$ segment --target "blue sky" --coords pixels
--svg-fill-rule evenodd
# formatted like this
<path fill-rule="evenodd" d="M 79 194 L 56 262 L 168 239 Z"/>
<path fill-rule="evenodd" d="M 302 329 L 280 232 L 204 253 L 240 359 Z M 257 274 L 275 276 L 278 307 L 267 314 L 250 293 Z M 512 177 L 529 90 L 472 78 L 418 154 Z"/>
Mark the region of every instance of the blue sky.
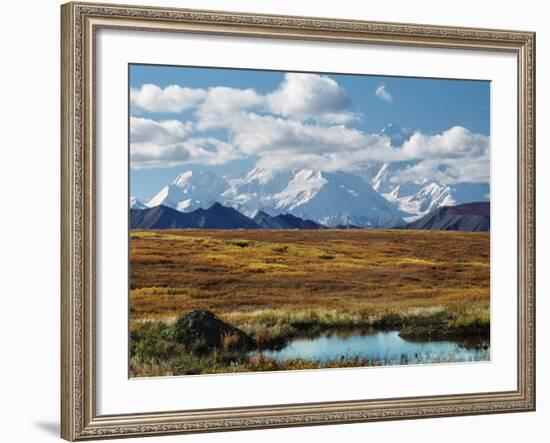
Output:
<path fill-rule="evenodd" d="M 183 170 L 210 170 L 222 175 L 239 174 L 257 165 L 265 167 L 292 168 L 311 164 L 320 169 L 354 169 L 373 161 L 394 161 L 414 159 L 426 165 L 419 173 L 431 174 L 435 171 L 450 170 L 449 181 L 483 181 L 483 171 L 465 172 L 459 170 L 461 162 L 477 162 L 480 156 L 487 159 L 486 169 L 488 178 L 488 150 L 490 130 L 490 82 L 480 81 L 314 73 L 304 76 L 272 71 L 138 65 L 129 67 L 131 131 L 131 168 L 130 172 L 131 194 L 143 199 L 150 197 Z M 381 130 L 390 123 L 396 128 L 403 128 L 403 147 L 386 145 L 384 140 L 377 139 Z M 428 160 L 440 157 L 441 165 L 428 165 Z M 460 162 L 456 158 L 456 152 L 463 152 Z M 419 136 L 409 140 L 414 133 Z"/>

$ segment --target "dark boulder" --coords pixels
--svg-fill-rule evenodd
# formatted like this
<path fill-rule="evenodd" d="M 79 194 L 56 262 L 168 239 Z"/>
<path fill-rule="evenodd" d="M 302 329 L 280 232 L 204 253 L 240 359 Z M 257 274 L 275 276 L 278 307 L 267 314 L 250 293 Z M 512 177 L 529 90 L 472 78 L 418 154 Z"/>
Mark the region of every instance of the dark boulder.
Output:
<path fill-rule="evenodd" d="M 177 342 L 185 346 L 188 351 L 198 354 L 210 352 L 216 349 L 228 351 L 246 351 L 251 349 L 255 346 L 253 340 L 241 330 L 221 320 L 211 312 L 206 310 L 194 310 L 180 316 L 175 325 L 174 336 Z"/>

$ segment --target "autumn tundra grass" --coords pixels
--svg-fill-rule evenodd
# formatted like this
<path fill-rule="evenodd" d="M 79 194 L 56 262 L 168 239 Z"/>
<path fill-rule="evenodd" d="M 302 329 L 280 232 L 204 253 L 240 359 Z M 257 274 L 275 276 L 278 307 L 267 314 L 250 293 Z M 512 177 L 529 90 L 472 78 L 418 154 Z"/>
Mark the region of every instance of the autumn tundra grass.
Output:
<path fill-rule="evenodd" d="M 135 376 L 284 369 L 307 369 L 313 367 L 357 366 L 392 364 L 374 359 L 342 358 L 337 361 L 316 362 L 303 360 L 280 362 L 262 357 L 262 349 L 281 347 L 294 337 L 313 336 L 328 330 L 346 330 L 369 327 L 399 330 L 402 337 L 414 340 L 458 339 L 489 336 L 489 234 L 437 231 L 374 230 L 332 230 L 163 230 L 131 232 L 130 300 L 131 354 L 131 373 Z M 224 322 L 244 332 L 254 344 L 254 352 L 235 351 L 221 343 L 207 352 L 192 352 L 174 336 L 176 322 L 182 315 L 197 310 L 207 310 Z"/>

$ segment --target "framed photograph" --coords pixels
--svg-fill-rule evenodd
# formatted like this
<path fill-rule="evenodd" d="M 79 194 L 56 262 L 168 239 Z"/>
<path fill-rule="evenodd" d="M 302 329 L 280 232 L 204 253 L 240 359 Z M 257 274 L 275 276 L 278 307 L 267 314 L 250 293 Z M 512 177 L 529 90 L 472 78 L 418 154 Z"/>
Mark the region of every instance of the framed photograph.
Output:
<path fill-rule="evenodd" d="M 535 34 L 530 32 L 82 3 L 62 5 L 62 438 L 74 440 L 528 411 L 535 409 Z"/>

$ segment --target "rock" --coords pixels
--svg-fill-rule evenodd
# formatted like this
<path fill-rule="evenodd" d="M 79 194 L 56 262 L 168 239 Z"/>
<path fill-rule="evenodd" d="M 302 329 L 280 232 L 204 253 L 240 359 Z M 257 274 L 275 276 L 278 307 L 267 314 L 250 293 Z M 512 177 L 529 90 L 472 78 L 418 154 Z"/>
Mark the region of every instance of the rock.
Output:
<path fill-rule="evenodd" d="M 217 318 L 212 312 L 205 310 L 194 310 L 180 316 L 175 325 L 175 332 L 174 336 L 177 342 L 185 346 L 188 351 L 199 354 L 213 351 L 214 349 L 245 352 L 253 348 L 254 344 L 253 340 L 241 330 Z"/>

